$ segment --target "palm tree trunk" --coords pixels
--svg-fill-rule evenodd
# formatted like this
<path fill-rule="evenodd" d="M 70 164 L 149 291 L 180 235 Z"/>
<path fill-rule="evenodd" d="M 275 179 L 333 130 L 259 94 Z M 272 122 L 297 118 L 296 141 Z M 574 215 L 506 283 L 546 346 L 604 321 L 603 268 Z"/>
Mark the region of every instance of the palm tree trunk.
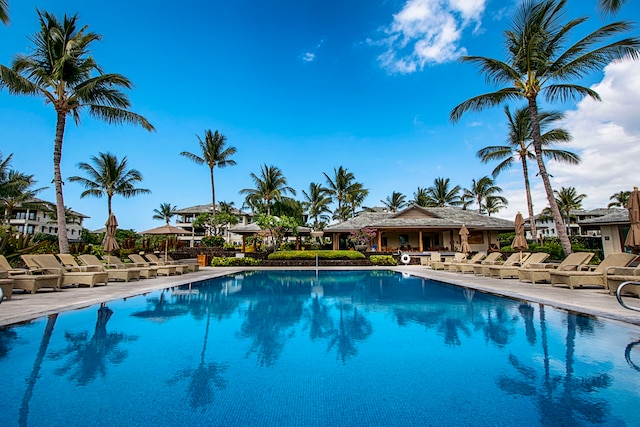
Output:
<path fill-rule="evenodd" d="M 531 116 L 531 120 L 533 135 L 533 144 L 540 175 L 546 192 L 548 201 L 554 220 L 559 239 L 566 256 L 572 253 L 571 246 L 566 230 L 564 226 L 562 216 L 558 207 L 544 162 L 542 151 L 542 144 L 540 126 L 537 106 L 535 98 L 529 98 L 528 103 L 529 111 Z"/>
<path fill-rule="evenodd" d="M 526 158 L 522 158 L 523 171 L 527 201 L 528 211 L 530 222 L 531 233 L 534 241 L 537 242 L 537 233 L 533 209 L 533 205 L 531 195 L 531 191 L 528 172 L 528 167 Z"/>
<path fill-rule="evenodd" d="M 214 168 L 212 167 L 210 168 L 211 184 L 212 200 L 212 204 L 213 214 L 215 215 L 216 204 L 215 195 L 214 175 Z"/>
<path fill-rule="evenodd" d="M 58 231 L 58 240 L 60 253 L 65 254 L 69 254 L 69 247 L 68 243 L 65 210 L 62 185 L 63 185 L 60 167 L 61 162 L 63 138 L 65 129 L 66 117 L 64 112 L 58 111 L 57 115 L 56 134 L 54 144 L 54 182 L 56 197 L 56 207 Z"/>
<path fill-rule="evenodd" d="M 108 204 L 108 218 L 111 215 L 112 211 L 112 197 L 110 194 L 107 196 Z"/>

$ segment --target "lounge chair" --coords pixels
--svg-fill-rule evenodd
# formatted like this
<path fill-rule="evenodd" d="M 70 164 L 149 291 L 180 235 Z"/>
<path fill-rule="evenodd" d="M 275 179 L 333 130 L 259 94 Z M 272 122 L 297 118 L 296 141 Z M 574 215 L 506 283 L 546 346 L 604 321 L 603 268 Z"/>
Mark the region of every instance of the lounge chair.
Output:
<path fill-rule="evenodd" d="M 466 259 L 466 253 L 456 252 L 454 255 L 453 259 L 442 261 L 435 261 L 431 263 L 431 266 L 433 270 L 444 270 L 448 268 L 449 264 L 454 263 L 458 263 L 465 259 Z"/>
<path fill-rule="evenodd" d="M 420 261 L 421 265 L 430 267 L 432 264 L 432 262 L 438 262 L 442 261 L 442 258 L 439 252 L 432 252 L 428 255 L 430 256 L 420 257 Z"/>
<path fill-rule="evenodd" d="M 125 263 L 115 256 L 109 255 L 105 261 L 108 263 L 106 265 L 121 269 L 125 268 L 129 268 L 139 270 L 139 277 L 147 279 L 157 277 L 157 267 L 151 266 L 146 267 L 142 266 L 137 266 L 133 263 Z"/>
<path fill-rule="evenodd" d="M 518 265 L 528 257 L 531 254 L 527 252 L 519 253 L 521 252 L 515 252 L 510 255 L 506 260 L 502 261 L 499 260 L 489 264 L 474 265 L 474 274 L 479 275 L 486 276 L 490 276 L 490 268 L 501 265 L 508 266 Z"/>
<path fill-rule="evenodd" d="M 140 276 L 140 270 L 138 269 L 117 268 L 103 264 L 95 255 L 83 254 L 78 257 L 85 266 L 95 267 L 103 271 L 107 272 L 109 280 L 113 280 L 115 281 L 120 280 L 127 282 L 130 280 L 139 280 Z"/>
<path fill-rule="evenodd" d="M 174 260 L 171 256 L 167 255 L 167 260 L 171 265 L 175 265 L 179 264 L 188 266 L 189 272 L 192 272 L 199 271 L 199 266 L 197 263 L 191 262 L 182 261 Z"/>
<path fill-rule="evenodd" d="M 190 272 L 189 267 L 185 264 L 167 261 L 166 262 L 160 259 L 154 254 L 145 254 L 144 256 L 152 265 L 165 266 L 173 266 L 176 270 L 176 274 L 184 274 Z"/>
<path fill-rule="evenodd" d="M 589 262 L 594 255 L 592 252 L 575 252 L 566 257 L 563 261 L 558 264 L 542 263 L 543 264 L 532 263 L 528 263 L 518 271 L 518 277 L 521 282 L 530 282 L 535 285 L 538 282 L 550 282 L 550 271 L 575 271 Z"/>
<path fill-rule="evenodd" d="M 34 263 L 42 270 L 52 274 L 57 274 L 61 275 L 60 287 L 67 285 L 74 285 L 79 286 L 84 285 L 92 287 L 99 283 L 107 284 L 109 275 L 105 272 L 75 271 L 70 271 L 58 261 L 58 259 L 52 254 L 42 254 L 40 255 L 21 256 L 25 262 L 30 267 Z"/>
<path fill-rule="evenodd" d="M 477 252 L 473 257 L 469 259 L 465 259 L 458 263 L 452 263 L 447 266 L 448 271 L 457 272 L 461 271 L 462 266 L 469 264 L 469 265 L 473 265 L 478 264 L 485 258 L 486 254 L 485 253 Z"/>
<path fill-rule="evenodd" d="M 12 267 L 4 255 L 0 255 L 0 269 L 6 270 L 9 274 L 9 275 L 16 274 L 24 274 L 28 271 L 25 269 L 16 268 Z"/>
<path fill-rule="evenodd" d="M 489 267 L 489 276 L 495 276 L 501 279 L 510 278 L 517 278 L 519 274 L 520 269 L 526 267 L 529 263 L 536 264 L 541 264 L 549 257 L 549 253 L 539 252 L 534 253 L 521 262 L 517 262 L 512 265 L 498 265 Z"/>
<path fill-rule="evenodd" d="M 5 299 L 10 300 L 13 292 L 13 280 L 9 278 L 8 272 L 5 270 L 0 270 L 0 288 L 2 291 L 2 298 L 7 298 Z"/>
<path fill-rule="evenodd" d="M 626 267 L 636 259 L 637 255 L 619 252 L 613 253 L 605 257 L 605 259 L 592 270 L 587 271 L 583 270 L 571 271 L 554 271 L 550 272 L 550 281 L 552 286 L 567 285 L 571 290 L 576 286 L 582 286 L 586 285 L 601 286 L 608 290 L 607 276 L 614 267 Z"/>
<path fill-rule="evenodd" d="M 153 264 L 144 259 L 141 255 L 134 254 L 127 255 L 131 261 L 137 266 L 145 267 L 149 268 L 153 267 L 156 268 L 156 275 L 163 275 L 167 276 L 176 274 L 176 266 L 162 266 Z"/>
<path fill-rule="evenodd" d="M 613 296 L 621 284 L 628 281 L 640 282 L 640 264 L 634 268 L 630 267 L 621 267 L 610 269 L 610 275 L 606 276 L 609 292 Z M 640 298 L 640 286 L 634 285 L 626 285 L 623 290 L 624 294 L 631 294 Z"/>
<path fill-rule="evenodd" d="M 70 254 L 56 254 L 56 256 L 62 265 L 66 267 L 70 271 L 104 271 L 100 266 L 96 266 L 90 265 L 92 266 L 82 265 L 78 264 L 74 256 Z"/>
<path fill-rule="evenodd" d="M 474 269 L 476 266 L 487 265 L 492 265 L 496 263 L 503 255 L 499 252 L 491 252 L 483 259 L 478 263 L 473 264 L 469 263 L 459 264 L 457 271 L 464 274 L 467 273 L 474 273 Z"/>

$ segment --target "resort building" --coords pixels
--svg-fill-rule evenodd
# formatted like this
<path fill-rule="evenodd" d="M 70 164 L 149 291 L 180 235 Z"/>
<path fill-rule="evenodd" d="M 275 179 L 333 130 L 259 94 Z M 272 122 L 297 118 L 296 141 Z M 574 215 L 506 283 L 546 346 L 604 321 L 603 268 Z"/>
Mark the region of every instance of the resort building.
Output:
<path fill-rule="evenodd" d="M 56 216 L 56 204 L 36 198 L 33 198 L 16 206 L 12 211 L 8 223 L 21 233 L 31 235 L 38 233 L 42 233 L 57 236 L 58 230 Z M 68 211 L 66 220 L 67 226 L 67 237 L 70 242 L 80 241 L 84 220 L 90 217 L 74 211 Z"/>
<path fill-rule="evenodd" d="M 579 209 L 570 211 L 570 223 L 565 225 L 569 235 L 582 236 L 599 236 L 599 230 L 589 229 L 591 228 L 584 229 L 580 226 L 583 222 L 592 219 L 602 217 L 620 209 L 598 208 L 597 209 L 587 210 Z M 538 236 L 538 239 L 552 237 L 559 237 L 552 216 L 540 214 L 535 216 L 535 223 Z M 526 220 L 527 226 L 526 237 L 530 240 L 534 239 L 528 226 L 529 219 Z"/>
<path fill-rule="evenodd" d="M 580 222 L 580 227 L 588 232 L 598 233 L 601 237 L 604 256 L 612 253 L 625 251 L 624 243 L 630 228 L 629 210 L 625 209 L 611 209 L 609 214 L 602 216 L 586 219 Z"/>
<path fill-rule="evenodd" d="M 189 241 L 189 245 L 193 247 L 198 245 L 203 237 L 208 234 L 206 228 L 196 228 L 191 225 L 201 213 L 213 213 L 212 204 L 203 204 L 176 210 L 177 215 L 176 226 L 185 229 L 188 234 L 179 237 L 179 239 Z M 222 235 L 227 243 L 238 245 L 242 244 L 242 236 L 229 230 L 233 227 L 228 223 L 224 228 Z M 237 217 L 238 225 L 248 225 L 254 217 L 249 213 L 243 212 L 232 207 L 231 212 Z M 218 204 L 217 208 L 220 208 Z"/>
<path fill-rule="evenodd" d="M 464 224 L 469 231 L 468 242 L 472 251 L 490 251 L 499 248 L 499 233 L 514 231 L 514 223 L 509 220 L 484 215 L 468 210 L 451 207 L 422 207 L 415 205 L 398 212 L 389 212 L 381 211 L 363 212 L 354 218 L 325 228 L 323 237 L 332 237 L 334 250 L 348 248 L 348 239 L 351 232 L 366 228 L 375 229 L 376 235 L 368 250 L 386 252 L 405 251 L 409 252 L 452 251 L 460 250 L 459 231 Z"/>

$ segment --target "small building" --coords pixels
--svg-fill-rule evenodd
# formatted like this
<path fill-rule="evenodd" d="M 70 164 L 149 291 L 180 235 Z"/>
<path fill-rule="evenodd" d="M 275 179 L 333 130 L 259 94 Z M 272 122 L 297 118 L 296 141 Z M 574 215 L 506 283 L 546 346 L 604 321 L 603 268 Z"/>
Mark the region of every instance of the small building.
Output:
<path fill-rule="evenodd" d="M 605 258 L 609 254 L 616 252 L 625 252 L 624 243 L 630 228 L 630 224 L 629 213 L 627 209 L 612 209 L 609 214 L 598 217 L 586 219 L 580 222 L 581 229 L 598 232 L 601 237 L 603 250 Z"/>
<path fill-rule="evenodd" d="M 192 224 L 199 215 L 205 213 L 213 213 L 212 204 L 203 204 L 176 210 L 177 215 L 176 226 L 184 229 L 188 234 L 179 237 L 179 239 L 189 241 L 192 247 L 198 244 L 206 234 L 206 229 L 193 228 Z M 230 223 L 225 229 L 223 235 L 227 243 L 238 245 L 242 244 L 242 236 L 230 231 Z M 250 223 L 253 217 L 251 214 L 243 212 L 232 207 L 232 213 L 238 218 L 238 225 L 245 225 Z M 220 209 L 219 204 L 216 208 Z"/>
<path fill-rule="evenodd" d="M 333 249 L 347 249 L 350 232 L 365 228 L 370 228 L 376 230 L 376 237 L 370 246 L 370 250 L 386 252 L 404 251 L 413 252 L 446 251 L 457 251 L 460 247 L 460 237 L 458 233 L 464 224 L 469 231 L 468 242 L 472 251 L 482 251 L 487 252 L 499 246 L 499 233 L 515 231 L 514 221 L 484 215 L 468 210 L 451 207 L 423 207 L 414 205 L 398 212 L 387 212 L 376 210 L 369 212 L 363 212 L 352 219 L 324 228 L 324 237 L 332 236 Z"/>
<path fill-rule="evenodd" d="M 58 236 L 58 229 L 56 217 L 56 204 L 36 198 L 32 198 L 27 201 L 20 204 L 13 209 L 8 223 L 21 233 L 31 235 L 41 233 Z M 80 241 L 84 220 L 89 217 L 78 212 L 72 211 L 68 211 L 66 220 L 67 228 L 67 237 L 70 242 Z"/>
<path fill-rule="evenodd" d="M 585 236 L 599 236 L 599 230 L 590 229 L 590 228 L 583 229 L 581 225 L 584 221 L 605 216 L 616 210 L 608 208 L 597 208 L 592 210 L 576 209 L 570 211 L 570 222 L 567 228 L 568 235 Z M 548 215 L 539 214 L 534 216 L 538 239 L 558 236 L 554 219 Z M 530 230 L 529 223 L 529 219 L 526 220 L 527 225 L 526 238 L 533 241 L 533 237 Z"/>

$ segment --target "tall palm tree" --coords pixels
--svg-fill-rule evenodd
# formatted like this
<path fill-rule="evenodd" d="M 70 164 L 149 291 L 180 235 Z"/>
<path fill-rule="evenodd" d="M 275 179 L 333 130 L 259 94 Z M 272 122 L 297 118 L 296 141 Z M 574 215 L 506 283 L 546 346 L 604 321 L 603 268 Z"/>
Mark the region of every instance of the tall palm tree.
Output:
<path fill-rule="evenodd" d="M 131 89 L 132 83 L 124 76 L 119 74 L 103 73 L 101 68 L 90 53 L 92 43 L 101 39 L 98 34 L 87 31 L 87 27 L 77 28 L 78 15 L 69 17 L 65 15 L 62 22 L 50 13 L 38 11 L 40 30 L 31 37 L 35 45 L 31 55 L 17 55 L 10 68 L 0 64 L 0 87 L 6 87 L 10 94 L 42 96 L 47 104 L 52 104 L 57 116 L 53 155 L 53 181 L 55 185 L 59 249 L 61 253 L 69 253 L 66 224 L 64 218 L 63 180 L 60 167 L 64 135 L 67 117 L 71 116 L 76 124 L 80 124 L 80 112 L 86 109 L 91 117 L 100 119 L 110 124 L 134 123 L 149 131 L 155 130 L 153 126 L 142 116 L 129 111 L 130 103 L 128 96 L 120 89 Z"/>
<path fill-rule="evenodd" d="M 498 213 L 502 209 L 506 208 L 508 204 L 505 198 L 500 196 L 491 196 L 486 198 L 484 207 L 486 212 L 488 216 Z"/>
<path fill-rule="evenodd" d="M 168 226 L 170 222 L 172 217 L 176 215 L 177 206 L 173 206 L 169 203 L 161 203 L 159 207 L 153 210 L 154 214 L 152 219 L 164 220 L 167 226 Z"/>
<path fill-rule="evenodd" d="M 561 191 L 554 190 L 557 204 L 564 216 L 567 229 L 570 224 L 571 211 L 582 208 L 582 200 L 587 197 L 585 194 L 578 194 L 575 187 L 561 187 Z"/>
<path fill-rule="evenodd" d="M 631 191 L 620 191 L 620 192 L 613 194 L 610 198 L 611 202 L 607 205 L 608 208 L 615 207 L 620 207 L 625 208 L 627 205 L 627 203 L 631 194 Z"/>
<path fill-rule="evenodd" d="M 3 185 L 0 178 L 0 187 L 6 187 L 0 193 L 0 206 L 4 207 L 4 217 L 8 225 L 13 211 L 17 207 L 34 198 L 40 192 L 46 189 L 46 187 L 36 188 L 31 188 L 38 182 L 34 179 L 34 175 L 28 175 L 11 169 L 7 175 L 6 185 Z"/>
<path fill-rule="evenodd" d="M 469 189 L 465 188 L 463 191 L 462 200 L 471 202 L 472 201 L 476 203 L 478 207 L 478 213 L 483 214 L 488 198 L 499 199 L 494 201 L 494 205 L 499 200 L 505 206 L 509 202 L 502 196 L 496 194 L 502 192 L 502 188 L 496 185 L 493 179 L 487 176 L 483 177 L 478 179 L 472 179 L 472 184 Z"/>
<path fill-rule="evenodd" d="M 6 0 L 0 0 L 0 22 L 1 22 L 6 25 L 10 22 L 8 11 L 9 9 L 8 1 Z"/>
<path fill-rule="evenodd" d="M 93 165 L 83 162 L 79 163 L 78 168 L 86 173 L 88 177 L 74 176 L 70 177 L 68 181 L 81 183 L 87 189 L 80 194 L 81 199 L 88 196 L 100 198 L 106 195 L 108 208 L 108 217 L 112 212 L 112 200 L 115 195 L 119 195 L 128 198 L 142 194 L 148 194 L 152 192 L 148 189 L 136 188 L 135 185 L 143 180 L 141 173 L 135 169 L 127 169 L 128 165 L 128 160 L 126 156 L 120 161 L 112 153 L 98 153 L 100 155 L 92 157 Z"/>
<path fill-rule="evenodd" d="M 523 172 L 528 210 L 532 236 L 537 237 L 530 186 L 528 160 L 535 161 L 535 156 L 532 145 L 532 132 L 531 117 L 527 108 L 518 108 L 512 116 L 508 106 L 504 106 L 504 110 L 508 121 L 508 138 L 505 145 L 485 147 L 476 153 L 483 163 L 502 160 L 494 169 L 492 173 L 494 178 L 501 172 L 509 168 L 519 159 Z M 581 161 L 579 155 L 568 151 L 550 148 L 553 143 L 571 141 L 571 136 L 565 129 L 555 128 L 548 131 L 544 130 L 552 123 L 565 117 L 562 113 L 553 111 L 547 112 L 539 111 L 539 119 L 541 132 L 542 148 L 542 153 L 545 158 L 569 164 L 577 164 Z"/>
<path fill-rule="evenodd" d="M 427 188 L 422 187 L 418 187 L 416 192 L 413 193 L 413 200 L 409 203 L 414 204 L 415 204 L 419 206 L 426 207 L 429 205 L 429 199 L 427 191 Z"/>
<path fill-rule="evenodd" d="M 331 211 L 329 207 L 332 201 L 328 189 L 317 183 L 310 182 L 308 191 L 302 190 L 302 192 L 304 199 L 303 204 L 310 218 L 313 218 L 313 229 L 315 230 L 319 229 L 320 219 L 328 219 L 328 215 Z"/>
<path fill-rule="evenodd" d="M 510 30 L 505 32 L 506 61 L 477 56 L 463 56 L 462 61 L 478 65 L 489 81 L 505 86 L 495 92 L 479 95 L 465 101 L 454 108 L 449 115 L 454 123 L 467 111 L 476 111 L 503 104 L 509 100 L 526 99 L 531 118 L 533 145 L 540 176 L 543 182 L 547 197 L 565 254 L 571 254 L 571 246 L 566 231 L 562 225 L 562 216 L 557 206 L 542 152 L 542 143 L 538 107 L 538 95 L 544 95 L 547 102 L 565 101 L 588 96 L 597 101 L 601 97 L 593 90 L 573 82 L 592 71 L 599 70 L 613 60 L 634 59 L 640 57 L 640 39 L 628 38 L 609 43 L 604 41 L 633 28 L 631 23 L 622 21 L 608 24 L 577 40 L 573 45 L 565 48 L 568 42 L 577 38 L 571 36 L 571 30 L 586 21 L 586 17 L 574 19 L 564 24 L 560 24 L 567 0 L 525 0 L 521 5 Z"/>
<path fill-rule="evenodd" d="M 383 204 L 385 206 L 392 212 L 396 212 L 401 209 L 407 205 L 406 198 L 407 197 L 403 194 L 395 191 L 384 200 L 380 200 Z"/>
<path fill-rule="evenodd" d="M 436 207 L 453 206 L 459 206 L 462 202 L 459 194 L 461 187 L 457 185 L 450 189 L 450 179 L 439 177 L 434 180 L 434 185 L 427 188 L 428 206 Z"/>
<path fill-rule="evenodd" d="M 338 205 L 336 212 L 342 212 L 342 202 L 346 193 L 348 192 L 349 188 L 353 183 L 355 179 L 354 174 L 348 171 L 348 169 L 341 166 L 337 170 L 334 166 L 334 176 L 330 177 L 327 173 L 323 173 L 327 181 L 329 191 L 331 195 L 336 197 Z"/>
<path fill-rule="evenodd" d="M 287 181 L 282 172 L 277 166 L 267 166 L 266 164 L 261 167 L 260 177 L 253 173 L 250 174 L 256 188 L 248 188 L 240 190 L 240 194 L 246 194 L 245 202 L 255 205 L 260 202 L 266 209 L 267 215 L 271 215 L 271 206 L 275 200 L 280 200 L 286 193 L 296 194 L 295 190 L 287 185 Z"/>
<path fill-rule="evenodd" d="M 369 190 L 365 188 L 363 184 L 358 182 L 355 182 L 349 186 L 346 193 L 344 197 L 345 206 L 344 206 L 342 211 L 339 211 L 341 214 L 339 219 L 344 220 L 348 219 L 349 213 L 351 217 L 355 217 L 357 209 L 364 203 L 364 201 L 369 194 Z"/>
<path fill-rule="evenodd" d="M 615 13 L 619 11 L 619 10 L 626 2 L 626 0 L 598 0 L 599 6 L 601 10 L 607 13 L 612 12 L 610 13 Z"/>
<path fill-rule="evenodd" d="M 179 154 L 188 158 L 198 164 L 207 164 L 210 169 L 210 174 L 212 197 L 212 205 L 214 213 L 216 208 L 214 172 L 214 167 L 222 168 L 229 166 L 235 166 L 236 162 L 231 157 L 238 151 L 233 146 L 225 148 L 226 136 L 220 134 L 217 130 L 212 133 L 211 130 L 206 130 L 204 141 L 197 135 L 201 152 L 201 156 L 187 151 L 184 151 Z"/>

